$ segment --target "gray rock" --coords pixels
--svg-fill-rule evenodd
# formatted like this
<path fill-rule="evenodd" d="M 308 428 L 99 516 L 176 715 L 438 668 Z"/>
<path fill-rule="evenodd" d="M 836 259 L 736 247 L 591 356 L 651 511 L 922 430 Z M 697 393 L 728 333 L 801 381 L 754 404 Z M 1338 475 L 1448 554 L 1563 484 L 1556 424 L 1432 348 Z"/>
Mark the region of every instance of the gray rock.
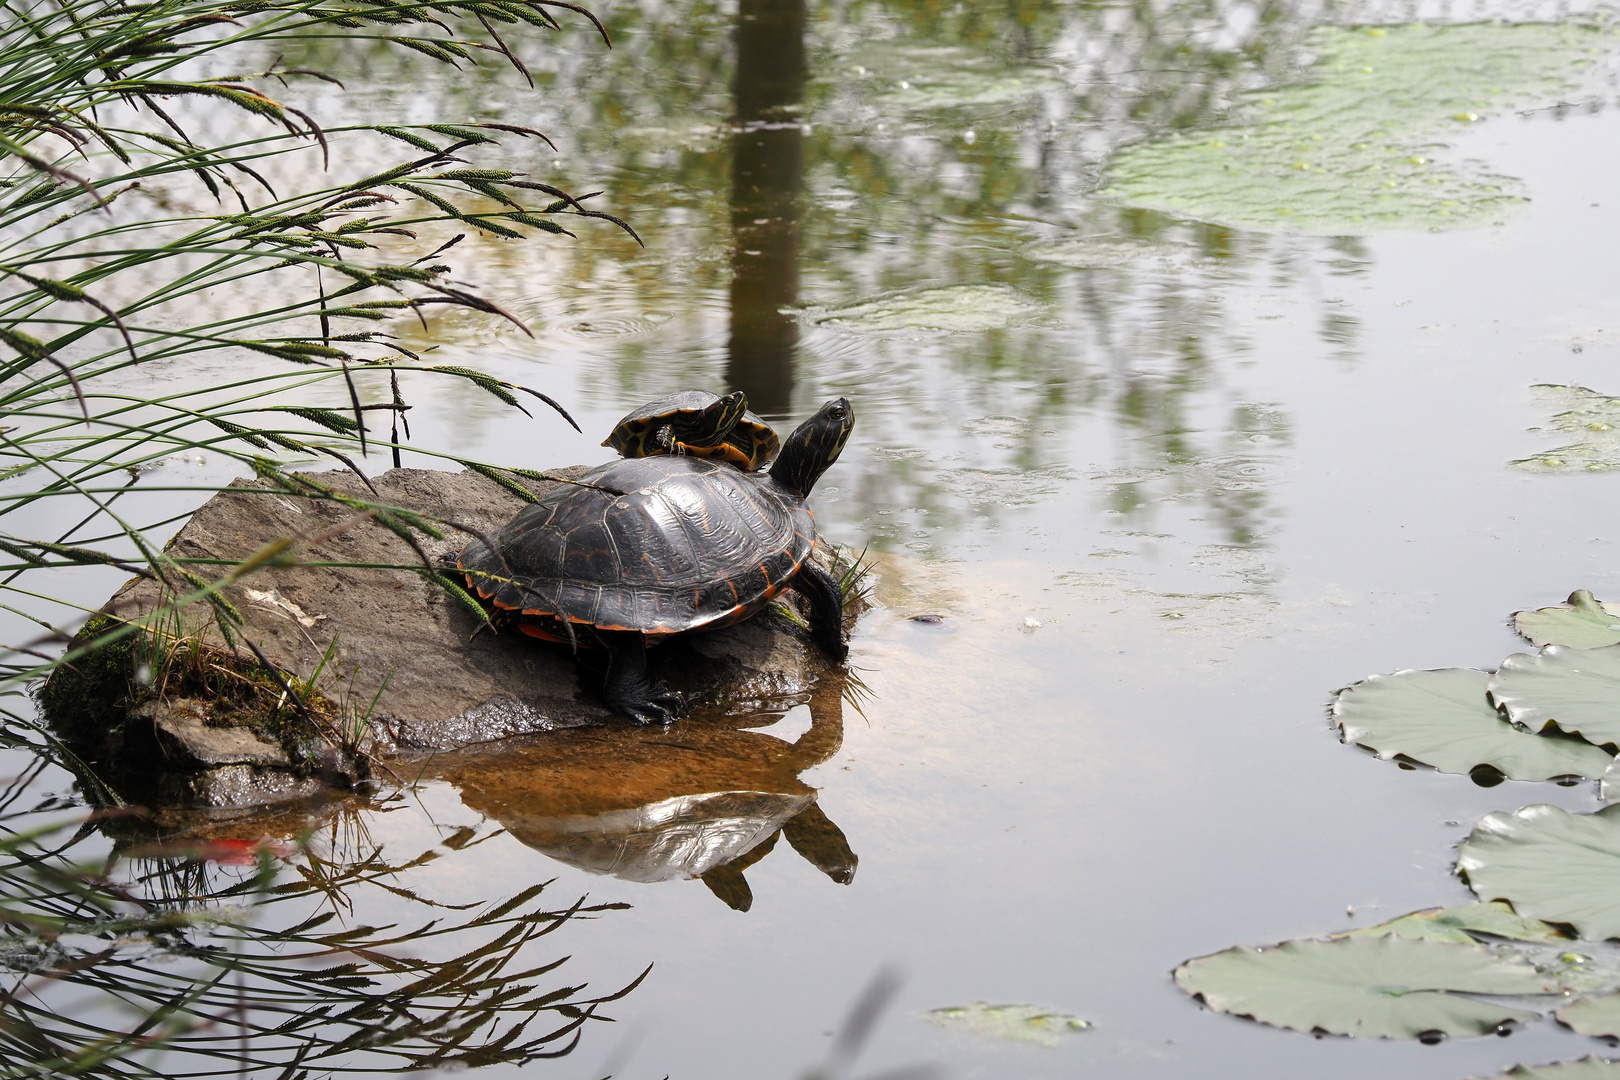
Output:
<path fill-rule="evenodd" d="M 280 747 L 243 727 L 207 726 L 208 710 L 206 703 L 192 699 L 178 699 L 170 701 L 148 701 L 129 710 L 130 720 L 150 722 L 154 727 L 158 744 L 170 760 L 185 768 L 237 765 L 290 768 L 292 763 Z"/>
<path fill-rule="evenodd" d="M 185 777 L 179 786 L 189 804 L 214 809 L 254 809 L 292 801 L 317 799 L 326 793 L 326 786 L 318 779 L 299 776 L 287 770 L 257 767 L 244 764 L 232 764 L 199 772 Z"/>
<path fill-rule="evenodd" d="M 308 681 L 330 647 L 333 655 L 318 688 L 361 714 L 376 700 L 370 719 L 381 750 L 452 748 L 514 735 L 620 721 L 599 703 L 599 675 L 578 672 L 569 651 L 516 634 L 473 633 L 478 621 L 464 606 L 413 570 L 366 569 L 362 564 L 421 564 L 418 552 L 392 532 L 371 520 L 358 520 L 349 506 L 272 491 L 268 482 L 240 480 L 201 507 L 165 549 L 175 558 L 237 562 L 281 537 L 298 540 L 297 561 L 339 565 L 263 566 L 225 588 L 225 595 L 246 620 L 239 632 L 277 666 Z M 708 709 L 729 713 L 799 705 L 829 668 L 805 634 L 788 619 L 768 611 L 733 628 L 686 637 L 652 651 L 653 668 Z M 317 474 L 309 478 L 345 496 L 374 500 L 491 533 L 525 505 L 518 497 L 478 473 L 396 469 L 374 478 L 375 495 L 347 471 Z M 104 610 L 131 619 L 163 602 L 158 584 L 137 578 L 118 592 Z M 184 613 L 188 628 L 215 645 L 224 645 L 210 608 L 198 603 Z M 446 527 L 444 540 L 422 540 L 423 553 L 434 563 L 463 546 L 471 536 Z M 818 542 L 816 559 L 831 562 L 828 546 Z M 538 495 L 553 484 L 525 481 Z M 239 756 L 238 765 L 269 763 Z M 189 748 L 198 762 L 213 763 Z M 192 742 L 170 733 L 184 747 Z M 790 607 L 797 595 L 783 594 Z"/>

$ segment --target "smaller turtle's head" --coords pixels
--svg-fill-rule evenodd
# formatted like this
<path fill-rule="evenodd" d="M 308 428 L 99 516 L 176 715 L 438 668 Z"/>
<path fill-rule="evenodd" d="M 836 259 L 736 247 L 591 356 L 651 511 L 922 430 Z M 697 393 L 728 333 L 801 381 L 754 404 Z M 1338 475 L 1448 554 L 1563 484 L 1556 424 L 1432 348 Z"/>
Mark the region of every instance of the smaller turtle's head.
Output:
<path fill-rule="evenodd" d="M 693 441 L 702 445 L 718 444 L 738 424 L 748 407 L 746 396 L 742 391 L 735 391 L 720 398 L 702 410 L 690 427 L 697 436 Z"/>
<path fill-rule="evenodd" d="M 839 398 L 828 402 L 814 415 L 799 426 L 784 442 L 780 453 L 770 471 L 770 475 L 779 483 L 807 497 L 822 473 L 837 460 L 853 428 L 854 420 L 853 408 L 847 399 Z"/>

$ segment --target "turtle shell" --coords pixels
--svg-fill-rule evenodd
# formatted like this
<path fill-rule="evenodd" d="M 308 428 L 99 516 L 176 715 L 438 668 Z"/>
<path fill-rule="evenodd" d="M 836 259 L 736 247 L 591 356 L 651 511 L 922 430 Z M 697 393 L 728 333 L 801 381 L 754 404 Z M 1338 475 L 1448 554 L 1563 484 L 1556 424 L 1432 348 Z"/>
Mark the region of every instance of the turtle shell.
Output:
<path fill-rule="evenodd" d="M 499 553 L 478 539 L 466 545 L 455 560 L 471 589 L 496 608 L 515 613 L 524 632 L 554 640 L 573 640 L 570 623 L 656 635 L 722 627 L 749 617 L 788 584 L 810 554 L 815 534 L 813 517 L 803 498 L 765 475 L 748 473 L 714 459 L 662 455 L 619 460 L 587 471 L 572 483 L 560 484 L 520 512 L 491 538 Z"/>
<path fill-rule="evenodd" d="M 771 426 L 751 410 L 745 410 L 742 416 L 720 444 L 708 454 L 722 457 L 748 471 L 759 470 L 776 455 L 780 447 L 779 437 Z"/>
<path fill-rule="evenodd" d="M 667 426 L 671 437 L 686 453 L 717 446 L 736 422 L 747 402 L 740 394 L 729 395 L 737 408 L 715 408 L 727 400 L 706 391 L 689 389 L 643 405 L 621 418 L 602 445 L 611 447 L 625 457 L 651 456 L 670 452 L 659 440 L 658 433 Z"/>
<path fill-rule="evenodd" d="M 766 421 L 751 411 L 714 408 L 725 400 L 707 391 L 686 390 L 638 407 L 620 420 L 603 443 L 627 458 L 655 456 L 673 452 L 659 437 L 665 427 L 677 453 L 725 459 L 750 472 L 762 467 L 779 451 L 779 437 Z M 732 395 L 745 404 L 740 395 Z"/>

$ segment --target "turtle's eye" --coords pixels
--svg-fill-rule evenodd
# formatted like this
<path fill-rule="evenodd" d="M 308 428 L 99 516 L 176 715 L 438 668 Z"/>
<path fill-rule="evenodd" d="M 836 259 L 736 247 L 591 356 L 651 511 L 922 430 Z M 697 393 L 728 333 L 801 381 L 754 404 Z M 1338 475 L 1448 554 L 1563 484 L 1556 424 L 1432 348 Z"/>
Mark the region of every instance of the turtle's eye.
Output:
<path fill-rule="evenodd" d="M 844 419 L 846 415 L 846 411 L 842 405 L 835 405 L 829 411 L 829 418 L 840 421 Z"/>

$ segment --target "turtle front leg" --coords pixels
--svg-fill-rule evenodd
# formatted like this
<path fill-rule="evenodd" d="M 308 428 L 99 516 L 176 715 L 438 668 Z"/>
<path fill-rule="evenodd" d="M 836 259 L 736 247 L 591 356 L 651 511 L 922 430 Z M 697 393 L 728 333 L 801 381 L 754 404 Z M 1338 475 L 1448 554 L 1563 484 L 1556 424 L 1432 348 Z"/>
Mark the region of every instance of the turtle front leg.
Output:
<path fill-rule="evenodd" d="M 603 690 L 603 700 L 608 707 L 640 724 L 667 724 L 676 719 L 684 709 L 684 698 L 661 680 L 653 680 L 648 673 L 643 635 L 635 632 L 598 630 L 597 634 L 609 652 L 609 662 Z"/>
<path fill-rule="evenodd" d="M 814 562 L 807 559 L 790 583 L 811 605 L 810 625 L 812 636 L 828 655 L 837 663 L 847 656 L 848 650 L 843 638 L 843 610 L 842 591 L 838 582 L 830 573 Z"/>
<path fill-rule="evenodd" d="M 676 436 L 674 425 L 667 423 L 659 426 L 656 431 L 655 440 L 656 444 L 668 454 L 679 456 L 685 455 L 688 450 L 687 445 Z"/>

